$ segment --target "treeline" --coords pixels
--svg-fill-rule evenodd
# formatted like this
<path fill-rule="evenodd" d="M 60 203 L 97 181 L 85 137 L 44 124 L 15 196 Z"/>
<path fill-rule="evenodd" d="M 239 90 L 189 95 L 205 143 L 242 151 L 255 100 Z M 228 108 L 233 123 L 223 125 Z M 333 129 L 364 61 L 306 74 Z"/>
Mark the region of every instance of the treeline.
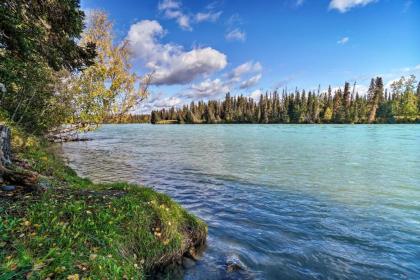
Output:
<path fill-rule="evenodd" d="M 119 117 L 115 117 L 111 116 L 105 119 L 104 124 L 121 124 L 140 123 L 150 123 L 150 115 L 146 114 L 128 114 L 122 118 Z"/>
<path fill-rule="evenodd" d="M 347 81 L 343 88 L 333 90 L 330 86 L 326 92 L 298 90 L 291 92 L 284 90 L 280 93 L 276 91 L 260 95 L 258 100 L 244 96 L 233 97 L 228 93 L 223 101 L 211 100 L 207 102 L 201 101 L 197 103 L 193 102 L 180 108 L 163 109 L 151 112 L 151 123 L 186 123 L 190 124 L 203 123 L 211 124 L 222 123 L 261 123 L 265 124 L 272 123 L 384 123 L 407 122 L 420 122 L 420 84 L 416 82 L 415 75 L 407 78 L 403 77 L 399 80 L 392 83 L 390 90 L 384 88 L 383 79 L 379 77 L 371 80 L 370 86 L 367 94 L 362 95 L 357 92 L 356 84 L 350 85 Z"/>

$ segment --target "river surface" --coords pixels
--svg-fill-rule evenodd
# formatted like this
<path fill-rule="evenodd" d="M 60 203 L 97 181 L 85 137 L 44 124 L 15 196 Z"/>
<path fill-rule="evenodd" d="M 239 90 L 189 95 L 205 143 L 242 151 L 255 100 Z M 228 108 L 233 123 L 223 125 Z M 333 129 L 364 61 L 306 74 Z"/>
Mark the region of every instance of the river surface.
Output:
<path fill-rule="evenodd" d="M 201 261 L 184 272 L 184 279 L 420 279 L 420 125 L 163 125 L 106 125 L 88 135 L 94 141 L 66 143 L 60 149 L 79 175 L 89 177 L 95 182 L 128 181 L 150 186 L 169 195 L 189 210 L 205 220 L 209 226 L 208 246 Z M 246 268 L 245 272 L 226 273 L 226 258 L 240 258 Z"/>

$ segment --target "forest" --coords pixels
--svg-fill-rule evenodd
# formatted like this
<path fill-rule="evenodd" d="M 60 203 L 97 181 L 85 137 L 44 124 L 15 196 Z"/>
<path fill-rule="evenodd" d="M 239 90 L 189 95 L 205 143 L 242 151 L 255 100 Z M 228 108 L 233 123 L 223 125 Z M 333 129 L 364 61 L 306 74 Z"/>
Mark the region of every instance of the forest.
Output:
<path fill-rule="evenodd" d="M 367 94 L 359 94 L 356 90 L 356 84 L 350 85 L 347 81 L 343 87 L 333 90 L 330 86 L 326 92 L 314 91 L 297 90 L 288 93 L 287 88 L 280 93 L 276 91 L 264 94 L 257 100 L 242 95 L 232 97 L 229 92 L 223 101 L 214 100 L 194 102 L 181 108 L 164 109 L 151 112 L 151 123 L 156 124 L 182 123 L 191 124 L 242 123 L 259 123 L 263 124 L 274 123 L 350 123 L 358 124 L 369 123 L 411 123 L 420 121 L 420 82 L 416 83 L 416 79 L 413 75 L 408 78 L 404 77 L 392 83 L 389 90 L 384 88 L 383 78 L 379 77 L 372 79 Z"/>

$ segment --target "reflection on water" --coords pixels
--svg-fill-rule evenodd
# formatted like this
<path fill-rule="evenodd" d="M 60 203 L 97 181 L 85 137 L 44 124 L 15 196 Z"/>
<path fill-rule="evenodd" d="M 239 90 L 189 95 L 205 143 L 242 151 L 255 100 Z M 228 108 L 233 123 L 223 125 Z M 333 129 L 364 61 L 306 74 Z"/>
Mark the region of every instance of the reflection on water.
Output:
<path fill-rule="evenodd" d="M 203 259 L 185 272 L 184 279 L 256 279 L 420 279 L 420 125 L 379 125 L 373 126 L 327 125 L 108 125 L 90 134 L 94 141 L 66 143 L 62 147 L 62 152 L 79 174 L 97 181 L 127 181 L 144 184 L 166 193 L 207 222 L 209 226 L 208 246 Z M 247 273 L 226 273 L 226 259 L 236 255 L 247 267 Z"/>

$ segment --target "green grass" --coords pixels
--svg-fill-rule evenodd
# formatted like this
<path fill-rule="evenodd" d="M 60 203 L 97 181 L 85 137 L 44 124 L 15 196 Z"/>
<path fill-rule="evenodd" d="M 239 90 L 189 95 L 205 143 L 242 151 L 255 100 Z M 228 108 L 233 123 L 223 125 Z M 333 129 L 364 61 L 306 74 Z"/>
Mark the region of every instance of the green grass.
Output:
<path fill-rule="evenodd" d="M 158 268 L 177 261 L 191 248 L 204 242 L 207 234 L 207 227 L 202 221 L 187 212 L 167 196 L 156 192 L 148 188 L 122 183 L 100 185 L 78 177 L 73 170 L 67 167 L 49 151 L 46 146 L 26 138 L 19 145 L 14 144 L 17 158 L 31 169 L 41 173 L 49 190 L 41 193 L 22 193 L 13 199 L 0 198 L 0 279 L 144 279 Z M 15 133 L 15 137 L 23 137 L 20 133 Z"/>

